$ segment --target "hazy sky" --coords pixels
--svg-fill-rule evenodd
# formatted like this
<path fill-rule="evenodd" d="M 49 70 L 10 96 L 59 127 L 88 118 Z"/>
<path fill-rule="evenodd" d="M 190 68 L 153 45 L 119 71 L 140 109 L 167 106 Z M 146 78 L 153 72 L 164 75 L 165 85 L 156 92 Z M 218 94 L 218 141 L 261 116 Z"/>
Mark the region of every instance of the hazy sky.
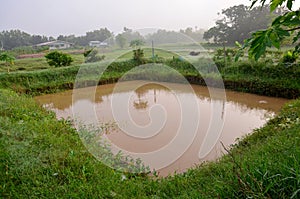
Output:
<path fill-rule="evenodd" d="M 176 30 L 188 27 L 208 28 L 214 25 L 214 22 L 218 17 L 217 13 L 223 9 L 235 5 L 241 4 L 250 5 L 250 0 L 1 0 L 0 15 L 0 30 L 20 29 L 29 33 L 34 34 L 58 36 L 60 34 L 67 35 L 71 34 L 80 35 L 84 35 L 86 31 L 89 31 L 105 27 L 116 33 L 122 30 L 124 26 L 134 29 L 149 28 L 159 28 Z"/>

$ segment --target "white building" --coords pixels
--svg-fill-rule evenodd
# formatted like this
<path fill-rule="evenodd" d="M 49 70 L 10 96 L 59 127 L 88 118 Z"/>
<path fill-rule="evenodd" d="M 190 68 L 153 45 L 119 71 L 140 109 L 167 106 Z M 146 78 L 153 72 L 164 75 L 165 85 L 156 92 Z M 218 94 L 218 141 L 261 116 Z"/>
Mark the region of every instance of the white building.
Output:
<path fill-rule="evenodd" d="M 72 47 L 73 45 L 72 43 L 64 41 L 56 40 L 57 41 L 53 41 L 37 44 L 34 46 L 39 47 L 48 46 L 50 50 L 57 49 L 66 49 Z"/>

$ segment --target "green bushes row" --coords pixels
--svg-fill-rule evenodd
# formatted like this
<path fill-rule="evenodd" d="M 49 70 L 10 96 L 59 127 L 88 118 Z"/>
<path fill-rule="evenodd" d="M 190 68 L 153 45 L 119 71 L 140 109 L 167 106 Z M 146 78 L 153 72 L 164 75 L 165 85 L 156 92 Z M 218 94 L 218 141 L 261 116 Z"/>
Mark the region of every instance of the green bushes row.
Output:
<path fill-rule="evenodd" d="M 206 85 L 203 79 L 208 77 L 214 79 L 220 79 L 219 70 L 223 78 L 226 87 L 235 90 L 248 92 L 272 96 L 277 96 L 291 98 L 295 98 L 300 96 L 300 67 L 296 63 L 288 66 L 284 65 L 279 65 L 275 66 L 271 63 L 259 62 L 242 61 L 234 63 L 230 66 L 223 68 L 217 68 L 209 58 L 202 58 L 197 61 L 190 63 L 183 59 L 174 57 L 173 59 L 161 59 L 157 60 L 151 59 L 145 59 L 146 66 L 152 68 L 151 75 L 148 79 L 153 80 L 168 81 L 177 82 L 171 79 L 174 77 L 169 72 L 153 67 L 157 64 L 161 64 L 169 66 L 180 73 L 187 78 L 190 82 L 195 84 Z M 0 87 L 11 88 L 19 92 L 34 93 L 34 94 L 56 92 L 60 90 L 72 88 L 76 78 L 78 84 L 83 86 L 110 83 L 115 82 L 127 72 L 140 65 L 139 61 L 133 59 L 129 60 L 110 63 L 105 61 L 85 64 L 78 66 L 72 66 L 68 67 L 51 69 L 41 71 L 10 73 L 12 74 L 0 74 Z M 146 79 L 150 75 L 150 71 L 145 70 L 143 71 L 136 71 L 130 74 L 130 79 Z"/>
<path fill-rule="evenodd" d="M 269 63 L 263 62 L 240 61 L 240 62 L 233 63 L 231 67 L 228 67 L 224 68 L 222 72 L 225 74 L 242 74 L 245 76 L 249 75 L 257 77 L 266 78 L 286 79 L 286 80 L 290 79 L 294 79 L 297 80 L 300 75 L 300 68 L 298 64 L 294 64 L 287 66 L 283 64 L 275 65 Z"/>

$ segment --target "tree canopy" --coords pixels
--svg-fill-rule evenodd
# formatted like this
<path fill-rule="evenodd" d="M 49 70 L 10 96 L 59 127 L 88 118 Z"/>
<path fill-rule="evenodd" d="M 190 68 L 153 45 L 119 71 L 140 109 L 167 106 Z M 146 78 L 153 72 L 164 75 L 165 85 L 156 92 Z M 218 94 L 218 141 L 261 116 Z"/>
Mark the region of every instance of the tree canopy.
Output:
<path fill-rule="evenodd" d="M 136 40 L 132 40 L 130 43 L 130 47 L 136 48 L 141 46 L 145 44 L 145 41 L 140 39 L 134 39 Z"/>
<path fill-rule="evenodd" d="M 295 11 L 293 8 L 294 0 L 269 0 L 269 11 L 272 12 L 281 7 L 285 9 L 285 12 L 282 13 L 274 19 L 269 27 L 265 29 L 254 32 L 249 39 L 245 40 L 243 46 L 240 46 L 240 50 L 236 57 L 236 61 L 244 49 L 248 49 L 249 57 L 253 57 L 256 61 L 263 55 L 268 47 L 274 47 L 280 49 L 281 43 L 284 39 L 289 37 L 293 37 L 293 42 L 295 46 L 293 53 L 300 53 L 300 45 L 299 41 L 300 35 L 300 11 L 298 7 Z M 267 0 L 252 0 L 251 9 L 259 2 L 263 7 L 267 2 Z"/>
<path fill-rule="evenodd" d="M 8 31 L 4 31 L 0 32 L 0 42 L 4 49 L 9 50 L 18 47 L 23 46 L 27 46 L 45 42 L 49 41 L 50 38 L 49 38 L 45 36 L 35 35 L 31 35 L 27 33 L 20 30 L 12 30 Z"/>
<path fill-rule="evenodd" d="M 261 29 L 267 28 L 269 23 L 271 22 L 272 15 L 279 13 L 275 12 L 271 15 L 267 6 L 260 7 L 256 7 L 251 10 L 247 6 L 243 5 L 238 5 L 222 10 L 220 16 L 221 18 L 215 22 L 217 24 L 204 33 L 204 39 L 208 40 L 212 39 L 216 43 L 223 43 L 234 44 L 236 41 L 241 42 L 250 36 L 251 32 Z"/>

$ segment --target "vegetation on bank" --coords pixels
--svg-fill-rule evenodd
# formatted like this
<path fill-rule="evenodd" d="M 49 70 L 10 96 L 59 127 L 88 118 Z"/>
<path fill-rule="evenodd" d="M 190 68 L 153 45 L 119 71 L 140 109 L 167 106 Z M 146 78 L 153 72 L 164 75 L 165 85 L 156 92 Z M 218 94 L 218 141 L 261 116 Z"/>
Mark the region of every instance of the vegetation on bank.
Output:
<path fill-rule="evenodd" d="M 32 198 L 58 198 L 62 197 L 71 198 L 219 198 L 300 198 L 300 192 L 300 100 L 293 101 L 285 106 L 280 114 L 269 122 L 265 127 L 255 130 L 253 134 L 242 140 L 230 150 L 228 154 L 216 162 L 206 163 L 185 173 L 165 178 L 158 178 L 146 176 L 134 176 L 118 172 L 107 167 L 93 157 L 83 146 L 78 135 L 67 120 L 56 120 L 54 114 L 38 106 L 31 98 L 18 95 L 12 91 L 0 89 L 0 169 L 0 196 L 4 198 L 22 198 L 30 196 Z"/>
<path fill-rule="evenodd" d="M 278 56 L 278 63 L 276 63 L 268 57 L 259 61 L 243 60 L 236 62 L 233 61 L 233 53 L 229 56 L 223 57 L 221 51 L 217 51 L 213 61 L 208 58 L 202 57 L 189 62 L 174 54 L 172 59 L 170 52 L 165 52 L 166 58 L 157 56 L 153 58 L 149 57 L 149 53 L 145 56 L 142 51 L 134 55 L 133 59 L 123 59 L 129 56 L 126 54 L 118 60 L 111 63 L 108 59 L 99 62 L 79 64 L 79 55 L 73 55 L 76 64 L 66 67 L 55 68 L 53 67 L 47 67 L 47 63 L 43 60 L 43 65 L 47 68 L 43 70 L 25 71 L 6 73 L 0 73 L 0 87 L 5 88 L 10 88 L 20 93 L 26 93 L 36 95 L 47 93 L 51 93 L 73 88 L 76 79 L 79 87 L 115 82 L 127 72 L 142 64 L 146 64 L 146 66 L 140 70 L 136 70 L 134 74 L 127 75 L 127 79 L 141 79 L 167 81 L 176 82 L 177 80 L 170 72 L 151 66 L 161 64 L 169 66 L 185 76 L 187 80 L 194 84 L 216 86 L 223 80 L 226 88 L 234 90 L 253 93 L 270 96 L 290 98 L 296 98 L 300 96 L 300 78 L 300 70 L 299 63 L 288 63 L 280 62 L 280 56 Z M 40 61 L 36 58 L 31 60 L 32 65 L 36 64 Z M 77 76 L 79 69 L 81 73 Z"/>

